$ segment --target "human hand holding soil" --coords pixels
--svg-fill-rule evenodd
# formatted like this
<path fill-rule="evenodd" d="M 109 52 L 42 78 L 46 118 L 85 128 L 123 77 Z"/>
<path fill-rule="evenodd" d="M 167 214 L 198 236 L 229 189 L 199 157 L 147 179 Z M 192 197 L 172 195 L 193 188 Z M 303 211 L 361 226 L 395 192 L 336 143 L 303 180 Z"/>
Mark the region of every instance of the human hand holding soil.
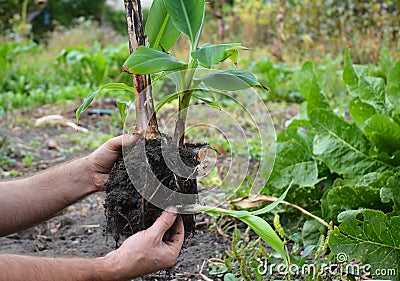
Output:
<path fill-rule="evenodd" d="M 182 218 L 176 214 L 176 209 L 171 209 L 162 213 L 151 227 L 130 237 L 116 250 L 101 258 L 51 258 L 4 254 L 0 255 L 0 280 L 126 280 L 165 268 L 170 267 L 175 264 L 184 240 L 184 230 Z M 122 136 L 111 139 L 91 154 L 83 158 L 79 158 L 26 178 L 0 182 L 0 237 L 29 227 L 52 216 L 69 205 L 94 192 L 102 190 L 104 182 L 107 180 L 109 171 L 120 156 L 122 145 L 133 145 L 141 136 L 135 135 L 132 137 Z"/>
<path fill-rule="evenodd" d="M 132 146 L 141 138 L 141 134 L 136 134 L 132 135 L 122 135 L 111 139 L 105 143 L 92 153 L 85 158 L 88 166 L 90 175 L 98 191 L 102 191 L 105 183 L 109 179 L 109 174 L 114 164 L 118 160 L 121 155 L 123 146 Z"/>
<path fill-rule="evenodd" d="M 175 208 L 168 208 L 154 223 L 150 228 L 137 233 L 126 240 L 123 243 L 118 249 L 108 254 L 103 258 L 107 268 L 111 269 L 111 279 L 122 280 L 133 278 L 173 266 L 178 258 L 184 239 L 184 228 L 182 219 Z"/>

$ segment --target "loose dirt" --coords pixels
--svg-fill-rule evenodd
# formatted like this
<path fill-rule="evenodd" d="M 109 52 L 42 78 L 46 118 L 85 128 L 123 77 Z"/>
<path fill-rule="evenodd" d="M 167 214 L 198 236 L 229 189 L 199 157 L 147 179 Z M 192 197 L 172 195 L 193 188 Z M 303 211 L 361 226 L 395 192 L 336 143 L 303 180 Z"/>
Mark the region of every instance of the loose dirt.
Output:
<path fill-rule="evenodd" d="M 121 236 L 126 238 L 137 232 L 150 227 L 159 216 L 164 208 L 171 204 L 176 205 L 193 204 L 198 203 L 197 196 L 196 166 L 200 163 L 198 159 L 196 149 L 203 145 L 186 144 L 181 148 L 176 147 L 176 142 L 170 137 L 163 135 L 160 139 L 140 140 L 132 148 L 124 149 L 124 158 L 120 158 L 111 171 L 109 180 L 105 185 L 106 197 L 104 205 L 106 209 L 107 223 L 106 232 L 112 234 L 118 245 Z M 185 229 L 185 237 L 193 236 L 195 230 L 194 215 L 185 213 L 182 217 Z M 176 193 L 183 194 L 194 194 L 188 201 L 182 202 L 177 198 Z M 183 175 L 178 170 L 186 170 Z"/>

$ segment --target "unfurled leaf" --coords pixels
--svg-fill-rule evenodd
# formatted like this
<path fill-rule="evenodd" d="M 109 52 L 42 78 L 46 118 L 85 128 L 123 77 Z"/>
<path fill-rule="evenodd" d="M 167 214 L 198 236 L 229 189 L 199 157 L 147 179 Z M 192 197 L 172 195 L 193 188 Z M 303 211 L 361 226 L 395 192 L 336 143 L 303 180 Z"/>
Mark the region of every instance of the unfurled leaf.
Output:
<path fill-rule="evenodd" d="M 184 69 L 188 66 L 186 64 L 179 61 L 174 57 L 166 53 L 155 50 L 143 46 L 139 46 L 137 50 L 132 53 L 124 63 L 122 70 L 129 73 L 136 74 L 150 74 L 157 73 L 163 71 L 168 71 Z"/>
<path fill-rule="evenodd" d="M 232 216 L 233 216 L 247 224 L 254 232 L 258 235 L 269 245 L 280 254 L 282 258 L 284 258 L 286 264 L 288 267 L 288 260 L 286 252 L 284 246 L 284 244 L 276 233 L 270 225 L 263 219 L 257 216 L 253 215 L 241 216 L 236 216 L 233 212 Z"/>
<path fill-rule="evenodd" d="M 358 83 L 358 77 L 353 67 L 353 65 L 350 56 L 350 51 L 349 49 L 345 51 L 344 61 L 343 80 L 347 85 L 357 87 Z"/>
<path fill-rule="evenodd" d="M 191 56 L 195 59 L 203 66 L 209 68 L 214 65 L 219 63 L 233 56 L 233 62 L 236 63 L 237 59 L 236 55 L 238 50 L 243 50 L 248 49 L 244 47 L 239 43 L 233 43 L 231 44 L 220 44 L 216 45 L 206 44 L 192 53 Z"/>
<path fill-rule="evenodd" d="M 391 69 L 388 74 L 387 81 L 387 96 L 390 102 L 396 107 L 398 112 L 396 113 L 400 114 L 400 109 L 399 111 L 400 105 L 400 61 L 398 61 Z"/>
<path fill-rule="evenodd" d="M 380 115 L 376 114 L 367 119 L 365 124 L 364 133 L 365 135 L 371 142 L 379 152 L 385 152 L 390 155 L 394 153 L 395 151 L 400 150 L 400 126 L 389 117 L 388 116 Z"/>
<path fill-rule="evenodd" d="M 315 109 L 310 116 L 310 120 L 313 127 L 316 131 L 316 135 L 314 139 L 313 151 L 315 155 L 325 163 L 331 171 L 349 177 L 356 177 L 374 171 L 382 171 L 395 169 L 395 167 L 372 157 L 369 153 L 370 146 L 367 140 L 358 127 L 351 123 L 347 122 L 330 111 L 322 109 Z"/>
<path fill-rule="evenodd" d="M 205 5 L 204 0 L 164 0 L 165 6 L 169 14 L 174 25 L 178 30 L 185 34 L 189 37 L 192 44 L 195 42 L 197 33 L 199 32 L 203 20 L 203 16 L 205 11 Z"/>
<path fill-rule="evenodd" d="M 400 216 L 389 217 L 379 210 L 363 210 L 357 210 L 347 211 L 340 214 L 338 219 L 341 224 L 332 231 L 329 241 L 329 248 L 337 255 L 345 255 L 348 261 L 357 260 L 365 265 L 367 264 L 371 266 L 370 271 L 373 277 L 383 280 L 400 280 L 400 262 Z M 378 274 L 383 271 L 387 274 Z"/>
<path fill-rule="evenodd" d="M 154 0 L 150 9 L 145 28 L 145 33 L 148 37 L 150 48 L 155 49 L 161 51 L 168 51 L 176 42 L 179 37 L 180 33 L 176 28 L 172 22 L 170 16 L 167 11 L 163 0 Z"/>
<path fill-rule="evenodd" d="M 104 85 L 100 88 L 100 89 L 90 94 L 84 101 L 81 106 L 77 109 L 76 114 L 76 120 L 77 124 L 83 111 L 87 109 L 92 102 L 95 97 L 99 94 L 106 90 L 125 90 L 130 92 L 133 93 L 132 98 L 133 100 L 135 96 L 134 97 L 135 92 L 134 88 L 127 85 L 123 83 L 109 83 Z"/>
<path fill-rule="evenodd" d="M 257 80 L 255 76 L 251 73 L 247 71 L 241 70 L 222 70 L 206 76 L 199 79 L 207 86 L 219 90 L 224 90 L 231 91 L 242 90 L 247 89 L 253 87 L 263 87 Z"/>
<path fill-rule="evenodd" d="M 330 109 L 329 103 L 325 96 L 320 87 L 314 70 L 314 66 L 312 62 L 308 61 L 309 62 L 304 63 L 302 67 L 301 74 L 301 80 L 300 85 L 301 93 L 307 101 L 307 109 L 309 115 L 313 110 L 317 108 Z"/>
<path fill-rule="evenodd" d="M 390 70 L 387 77 L 387 85 L 389 86 L 393 86 L 400 87 L 400 61 L 397 61 Z"/>
<path fill-rule="evenodd" d="M 350 103 L 349 107 L 349 111 L 351 116 L 354 120 L 357 126 L 363 131 L 365 126 L 365 121 L 373 115 L 377 113 L 374 107 L 371 105 L 367 103 L 362 102 L 359 98 L 354 98 Z"/>
<path fill-rule="evenodd" d="M 377 77 L 362 76 L 359 78 L 358 91 L 358 97 L 364 102 L 368 103 L 374 107 L 378 113 L 385 114 L 387 113 L 387 107 L 385 99 L 385 82 L 383 78 Z"/>
<path fill-rule="evenodd" d="M 347 86 L 350 95 L 357 97 L 364 103 L 368 104 L 373 107 L 378 112 L 376 113 L 386 114 L 388 109 L 385 100 L 385 81 L 380 77 L 374 77 L 368 76 L 368 67 L 360 65 L 353 65 L 351 61 L 349 51 L 347 51 L 345 55 L 345 67 L 343 73 L 343 79 Z"/>
<path fill-rule="evenodd" d="M 380 194 L 381 190 L 381 187 L 385 186 L 387 179 L 390 174 L 385 174 L 373 172 L 362 176 L 360 179 L 350 180 L 337 179 L 332 186 L 325 191 L 321 201 L 321 203 L 323 218 L 328 221 L 336 221 L 338 214 L 344 211 L 361 208 L 380 209 L 390 209 L 390 205 L 382 203 Z"/>

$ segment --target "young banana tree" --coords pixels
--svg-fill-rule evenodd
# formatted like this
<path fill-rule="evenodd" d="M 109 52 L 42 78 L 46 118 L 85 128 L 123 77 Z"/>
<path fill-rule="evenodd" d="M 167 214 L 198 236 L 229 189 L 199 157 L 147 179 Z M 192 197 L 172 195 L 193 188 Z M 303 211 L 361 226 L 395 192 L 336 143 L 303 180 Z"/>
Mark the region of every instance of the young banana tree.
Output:
<path fill-rule="evenodd" d="M 143 25 L 140 0 L 124 0 L 127 14 L 130 54 L 124 63 L 121 70 L 132 75 L 134 87 L 119 83 L 110 83 L 105 85 L 88 97 L 76 112 L 77 121 L 81 114 L 90 104 L 96 95 L 106 90 L 126 90 L 132 93 L 136 110 L 136 131 L 144 132 L 146 140 L 160 139 L 161 135 L 157 125 L 156 111 L 172 100 L 178 99 L 177 118 L 172 138 L 174 145 L 181 149 L 185 146 L 184 137 L 186 120 L 189 113 L 188 109 L 192 99 L 199 99 L 209 105 L 219 107 L 218 102 L 210 98 L 213 91 L 232 91 L 254 87 L 263 87 L 257 80 L 255 76 L 248 71 L 235 69 L 209 72 L 197 71 L 202 68 L 210 69 L 229 58 L 237 66 L 239 51 L 248 49 L 239 43 L 221 44 L 206 44 L 199 46 L 200 39 L 204 23 L 205 7 L 205 0 L 154 0 L 145 27 Z M 182 204 L 181 210 L 188 212 L 197 212 L 204 211 L 211 214 L 222 213 L 233 216 L 246 223 L 288 262 L 283 243 L 271 227 L 260 215 L 270 211 L 285 197 L 286 191 L 277 202 L 255 212 L 229 210 L 220 208 L 209 208 L 186 202 Z M 173 72 L 176 89 L 174 93 L 166 95 L 154 106 L 152 93 L 151 80 L 157 79 Z M 181 61 L 168 53 L 181 35 L 187 36 L 189 44 L 189 54 L 186 61 Z M 125 102 L 118 105 L 124 123 L 129 108 Z M 134 220 L 129 218 L 131 212 L 118 215 L 132 227 Z M 142 200 L 142 214 L 149 202 Z M 114 175 L 112 171 L 110 178 Z"/>

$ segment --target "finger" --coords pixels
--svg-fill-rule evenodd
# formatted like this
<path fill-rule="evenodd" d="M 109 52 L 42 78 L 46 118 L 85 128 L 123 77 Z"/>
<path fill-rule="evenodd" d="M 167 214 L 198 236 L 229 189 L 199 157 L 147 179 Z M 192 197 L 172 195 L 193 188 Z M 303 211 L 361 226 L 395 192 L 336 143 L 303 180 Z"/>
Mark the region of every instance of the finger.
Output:
<path fill-rule="evenodd" d="M 173 225 L 166 231 L 163 237 L 162 241 L 171 241 L 172 232 L 175 226 L 175 224 L 179 223 L 178 221 L 179 217 L 179 215 L 175 220 Z"/>
<path fill-rule="evenodd" d="M 143 135 L 137 134 L 126 134 L 122 136 L 122 145 L 125 146 L 131 146 L 135 144 L 142 136 Z"/>
<path fill-rule="evenodd" d="M 163 241 L 167 244 L 173 246 L 175 246 L 181 248 L 183 244 L 184 238 L 184 226 L 182 218 L 179 214 L 173 225 L 165 234 Z"/>
<path fill-rule="evenodd" d="M 110 150 L 111 151 L 120 151 L 121 147 L 124 146 L 130 146 L 135 144 L 140 137 L 139 135 L 135 135 L 125 134 L 117 137 L 115 137 L 106 142 L 105 145 L 106 149 Z"/>
<path fill-rule="evenodd" d="M 155 233 L 160 239 L 161 240 L 168 229 L 172 227 L 174 224 L 175 220 L 177 216 L 177 210 L 175 209 L 167 208 L 161 215 L 154 223 L 150 228 L 151 231 Z"/>

